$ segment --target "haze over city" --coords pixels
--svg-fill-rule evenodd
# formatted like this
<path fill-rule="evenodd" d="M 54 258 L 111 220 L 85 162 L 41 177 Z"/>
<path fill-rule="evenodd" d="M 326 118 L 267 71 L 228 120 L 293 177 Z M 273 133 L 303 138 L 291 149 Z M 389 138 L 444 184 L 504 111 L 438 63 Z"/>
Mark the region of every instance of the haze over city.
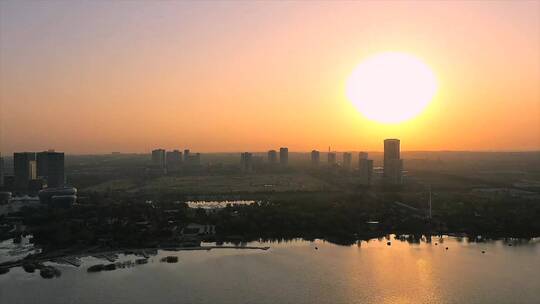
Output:
<path fill-rule="evenodd" d="M 328 304 L 469 304 L 537 304 L 540 297 L 540 13 L 540 0 L 518 1 L 286 1 L 189 1 L 0 0 L 0 304 L 145 304 L 149 303 Z"/>
<path fill-rule="evenodd" d="M 5 156 L 15 151 L 55 149 L 69 153 L 146 152 L 155 147 L 176 148 L 190 147 L 201 152 L 230 151 L 265 151 L 274 146 L 287 146 L 292 151 L 326 150 L 328 145 L 337 150 L 381 150 L 380 142 L 387 137 L 402 138 L 404 150 L 468 150 L 519 151 L 540 149 L 540 4 L 536 1 L 398 3 L 394 2 L 315 2 L 307 6 L 299 2 L 248 3 L 244 2 L 76 2 L 65 6 L 65 2 L 47 1 L 33 2 L 1 1 L 0 6 L 0 150 Z M 346 95 L 346 82 L 358 64 L 380 52 L 402 52 L 416 57 L 430 68 L 437 80 L 437 90 L 431 102 L 418 116 L 400 123 L 388 124 L 371 120 L 358 111 Z"/>

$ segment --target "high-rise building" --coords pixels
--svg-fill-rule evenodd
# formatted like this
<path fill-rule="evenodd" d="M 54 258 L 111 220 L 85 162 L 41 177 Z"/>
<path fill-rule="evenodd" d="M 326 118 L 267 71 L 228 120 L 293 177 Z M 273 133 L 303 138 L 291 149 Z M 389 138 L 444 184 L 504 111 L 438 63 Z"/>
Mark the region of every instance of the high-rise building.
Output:
<path fill-rule="evenodd" d="M 312 150 L 311 155 L 311 164 L 314 166 L 318 166 L 320 162 L 320 152 L 316 150 Z"/>
<path fill-rule="evenodd" d="M 185 149 L 184 152 L 184 162 L 188 163 L 187 162 L 189 161 L 190 155 L 190 151 L 189 149 Z"/>
<path fill-rule="evenodd" d="M 50 151 L 39 152 L 36 154 L 37 164 L 37 177 L 41 178 L 44 180 L 48 187 L 59 187 L 65 184 L 65 159 L 64 153 L 52 151 L 51 149 Z"/>
<path fill-rule="evenodd" d="M 331 166 L 335 166 L 337 161 L 336 157 L 336 153 L 334 152 L 328 152 L 327 159 L 328 165 Z"/>
<path fill-rule="evenodd" d="M 30 180 L 36 179 L 36 154 L 32 152 L 20 152 L 18 153 L 14 153 L 14 185 L 17 190 L 27 190 Z"/>
<path fill-rule="evenodd" d="M 171 151 L 167 151 L 166 154 L 166 161 L 165 159 L 167 171 L 176 171 L 180 169 L 182 162 L 182 154 L 183 153 L 178 150 L 175 150 Z"/>
<path fill-rule="evenodd" d="M 383 175 L 384 179 L 386 183 L 393 184 L 402 184 L 402 171 L 403 163 L 400 157 L 400 139 L 384 139 L 384 152 Z"/>
<path fill-rule="evenodd" d="M 346 169 L 350 169 L 352 165 L 352 154 L 348 152 L 344 152 L 343 155 L 343 167 Z"/>
<path fill-rule="evenodd" d="M 50 151 L 43 151 L 45 152 L 40 152 L 36 153 L 36 174 L 38 178 L 42 178 L 45 179 L 45 178 L 48 174 L 48 157 L 47 153 Z"/>
<path fill-rule="evenodd" d="M 164 169 L 166 168 L 166 151 L 163 149 L 156 149 L 152 151 L 152 161 L 153 165 L 159 168 Z"/>
<path fill-rule="evenodd" d="M 29 168 L 29 174 L 30 178 L 29 180 L 31 181 L 36 179 L 37 177 L 37 162 L 34 160 L 30 160 L 28 164 Z"/>
<path fill-rule="evenodd" d="M 385 139 L 384 142 L 384 159 L 400 159 L 400 140 L 398 139 Z"/>
<path fill-rule="evenodd" d="M 373 170 L 373 160 L 369 160 L 368 157 L 368 153 L 364 152 L 359 152 L 359 161 L 358 165 L 359 170 L 360 182 L 361 185 L 370 185 L 371 183 L 372 176 Z"/>
<path fill-rule="evenodd" d="M 253 157 L 252 153 L 246 152 L 242 153 L 241 152 L 240 164 L 241 170 L 244 172 L 251 172 L 253 169 Z"/>
<path fill-rule="evenodd" d="M 288 164 L 288 148 L 284 147 L 281 147 L 280 150 L 280 164 L 283 166 L 287 166 Z"/>
<path fill-rule="evenodd" d="M 368 153 L 366 152 L 359 152 L 358 154 L 359 160 L 364 159 L 368 159 Z"/>
<path fill-rule="evenodd" d="M 277 162 L 277 151 L 275 150 L 269 150 L 267 154 L 268 158 L 268 162 L 271 164 L 276 164 Z"/>

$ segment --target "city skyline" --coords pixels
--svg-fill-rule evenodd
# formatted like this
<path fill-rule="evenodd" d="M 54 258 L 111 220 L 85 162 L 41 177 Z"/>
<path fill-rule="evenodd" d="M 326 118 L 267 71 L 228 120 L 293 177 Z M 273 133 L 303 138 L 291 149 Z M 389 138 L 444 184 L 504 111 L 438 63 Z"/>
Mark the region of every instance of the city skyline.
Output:
<path fill-rule="evenodd" d="M 151 146 L 146 149 L 134 151 L 126 151 L 112 150 L 92 152 L 76 152 L 62 151 L 67 155 L 89 155 L 128 154 L 146 155 L 144 154 L 151 155 L 153 150 L 157 147 L 164 147 L 162 148 L 158 148 L 168 151 L 175 151 L 183 146 L 173 146 L 167 147 L 156 145 L 158 146 Z M 434 150 L 401 149 L 401 153 L 431 152 L 436 153 L 442 153 L 446 152 L 457 153 L 461 152 L 466 153 L 510 153 L 514 152 L 518 153 L 539 152 L 540 149 L 522 150 L 505 150 L 501 149 L 497 150 L 480 150 L 452 150 L 448 149 Z M 378 148 L 373 146 L 373 149 L 363 149 L 360 147 L 356 149 L 333 149 L 329 152 L 322 148 L 320 149 L 313 149 L 289 150 L 289 153 L 311 154 L 314 151 L 318 151 L 322 155 L 330 153 L 335 153 L 340 155 L 344 153 L 360 153 L 365 152 L 383 154 L 384 152 L 384 148 L 382 145 Z M 239 154 L 248 151 L 253 154 L 268 154 L 269 150 L 263 147 L 263 148 L 254 150 L 240 148 L 237 150 L 208 150 L 196 149 L 199 153 L 208 154 Z M 7 152 L 2 151 L 1 154 L 3 158 L 11 158 L 14 153 L 38 151 L 59 150 L 55 148 L 50 147 L 47 149 L 43 148 L 18 150 Z"/>
<path fill-rule="evenodd" d="M 249 3 L 233 2 L 216 4 L 187 2 L 113 3 L 78 2 L 67 7 L 56 2 L 27 2 L 1 1 L 0 6 L 0 151 L 7 156 L 16 151 L 57 149 L 70 154 L 94 154 L 114 151 L 142 153 L 157 145 L 169 148 L 185 144 L 200 152 L 264 151 L 271 147 L 287 146 L 292 151 L 324 150 L 329 145 L 340 151 L 380 151 L 379 142 L 385 138 L 396 137 L 406 142 L 405 151 L 527 151 L 540 149 L 540 90 L 537 85 L 540 81 L 540 2 L 448 2 L 377 4 L 369 2 L 331 3 L 318 2 L 307 6 L 299 3 Z M 366 58 L 385 51 L 405 52 L 419 58 L 433 70 L 438 82 L 438 90 L 433 100 L 419 116 L 399 124 L 381 124 L 368 119 L 346 98 L 345 83 L 356 66 Z M 45 127 L 46 132 L 35 132 L 36 122 Z"/>
<path fill-rule="evenodd" d="M 357 304 L 402 303 L 537 303 L 540 295 L 540 273 L 537 268 L 540 243 L 540 0 L 501 1 L 439 0 L 198 1 L 192 0 L 97 1 L 93 0 L 0 0 L 0 303 L 49 304 L 94 303 L 239 303 Z"/>

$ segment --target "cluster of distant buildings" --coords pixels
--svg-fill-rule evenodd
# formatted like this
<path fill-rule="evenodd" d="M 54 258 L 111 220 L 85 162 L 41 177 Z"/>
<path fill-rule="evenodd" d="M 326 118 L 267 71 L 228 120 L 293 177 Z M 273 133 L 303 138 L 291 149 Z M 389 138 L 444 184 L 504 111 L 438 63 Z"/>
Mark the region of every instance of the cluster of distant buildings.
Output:
<path fill-rule="evenodd" d="M 174 172 L 179 170 L 184 167 L 188 167 L 199 166 L 201 162 L 201 157 L 200 153 L 191 153 L 189 149 L 186 149 L 182 152 L 178 150 L 168 151 L 161 149 L 156 149 L 152 151 L 152 159 L 153 169 L 161 173 Z"/>
<path fill-rule="evenodd" d="M 9 190 L 25 192 L 30 191 L 38 191 L 45 187 L 59 187 L 65 185 L 64 153 L 56 152 L 51 150 L 42 152 L 17 152 L 13 154 L 13 176 L 4 176 L 4 166 L 1 164 L 0 175 L 0 185 Z M 0 162 L 3 163 L 3 159 Z"/>
<path fill-rule="evenodd" d="M 69 205 L 75 202 L 77 190 L 75 188 L 66 186 L 65 169 L 64 153 L 51 150 L 40 152 L 17 152 L 13 154 L 13 175 L 5 175 L 4 159 L 0 157 L 0 203 L 10 202 L 23 204 L 37 201 L 43 203 L 63 205 Z M 17 194 L 12 198 L 12 193 Z M 38 194 L 39 198 L 34 195 Z"/>
<path fill-rule="evenodd" d="M 397 185 L 402 183 L 403 161 L 400 157 L 400 139 L 385 139 L 384 145 L 383 181 L 388 184 L 392 184 Z M 368 152 L 358 152 L 358 173 L 360 177 L 360 183 L 363 185 L 370 185 L 372 181 L 373 171 L 374 171 L 373 160 L 368 159 Z M 240 156 L 240 167 L 243 172 L 251 172 L 255 166 L 263 161 L 261 156 L 255 156 L 249 152 L 243 152 Z M 279 149 L 279 164 L 282 166 L 288 166 L 288 156 L 289 150 L 285 146 Z M 351 170 L 353 166 L 352 163 L 352 153 L 348 152 L 344 152 L 341 167 L 347 170 Z M 311 150 L 311 163 L 312 167 L 319 167 L 321 164 L 321 151 Z M 327 163 L 329 167 L 334 167 L 338 166 L 337 153 L 329 151 L 327 154 Z M 267 162 L 272 165 L 278 163 L 278 154 L 276 150 L 271 150 L 267 152 Z"/>
<path fill-rule="evenodd" d="M 373 171 L 373 160 L 368 159 L 368 152 L 358 152 L 358 165 L 357 167 L 360 178 L 360 183 L 363 185 L 370 185 L 371 183 Z M 353 170 L 352 159 L 352 153 L 348 152 L 344 152 L 342 155 L 342 160 L 341 167 L 346 170 Z M 327 154 L 327 165 L 330 167 L 338 167 L 337 154 L 338 153 L 329 151 Z M 311 150 L 311 165 L 314 167 L 318 167 L 321 165 L 320 156 L 320 152 L 317 150 Z"/>
<path fill-rule="evenodd" d="M 279 158 L 277 150 L 269 150 L 267 153 L 267 159 L 268 163 L 272 166 L 279 164 L 280 166 L 284 167 L 288 166 L 289 160 L 289 153 L 288 148 L 282 146 L 279 150 Z M 260 166 L 263 162 L 263 158 L 260 156 L 254 156 L 253 153 L 247 152 L 243 152 L 240 156 L 240 167 L 242 172 L 251 172 L 256 167 Z"/>
<path fill-rule="evenodd" d="M 190 153 L 189 148 L 182 152 L 178 150 L 168 151 L 161 149 L 156 149 L 152 151 L 152 169 L 160 173 L 176 172 L 183 168 L 196 166 L 200 165 L 200 153 Z M 400 139 L 386 139 L 384 142 L 384 160 L 382 174 L 384 184 L 398 185 L 402 183 L 403 161 L 400 157 Z M 373 160 L 368 159 L 368 152 L 358 152 L 358 165 L 356 168 L 362 185 L 368 185 L 372 184 L 374 172 Z M 278 150 L 270 150 L 267 152 L 266 163 L 271 167 L 277 167 L 286 168 L 289 163 L 289 149 L 286 147 L 282 147 Z M 250 152 L 242 152 L 240 155 L 240 171 L 246 173 L 253 172 L 255 168 L 260 168 L 264 162 L 263 156 L 254 154 Z M 342 155 L 342 162 L 338 166 L 337 153 L 330 151 L 327 154 L 327 166 L 331 168 L 339 166 L 344 169 L 349 170 L 353 170 L 353 154 L 345 151 Z M 311 153 L 311 167 L 316 168 L 321 165 L 321 153 L 314 149 Z"/>

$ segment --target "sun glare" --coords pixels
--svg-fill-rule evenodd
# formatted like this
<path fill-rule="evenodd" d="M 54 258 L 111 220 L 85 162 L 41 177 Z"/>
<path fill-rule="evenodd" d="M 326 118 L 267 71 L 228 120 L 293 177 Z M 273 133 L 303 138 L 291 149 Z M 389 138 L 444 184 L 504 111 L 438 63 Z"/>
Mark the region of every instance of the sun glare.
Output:
<path fill-rule="evenodd" d="M 432 99 L 437 89 L 436 79 L 430 68 L 424 63 L 413 56 L 403 53 L 387 52 L 378 54 L 368 58 L 357 66 L 347 81 L 346 88 L 347 96 L 361 113 L 369 119 L 382 123 L 399 123 L 414 118 L 422 112 Z"/>

